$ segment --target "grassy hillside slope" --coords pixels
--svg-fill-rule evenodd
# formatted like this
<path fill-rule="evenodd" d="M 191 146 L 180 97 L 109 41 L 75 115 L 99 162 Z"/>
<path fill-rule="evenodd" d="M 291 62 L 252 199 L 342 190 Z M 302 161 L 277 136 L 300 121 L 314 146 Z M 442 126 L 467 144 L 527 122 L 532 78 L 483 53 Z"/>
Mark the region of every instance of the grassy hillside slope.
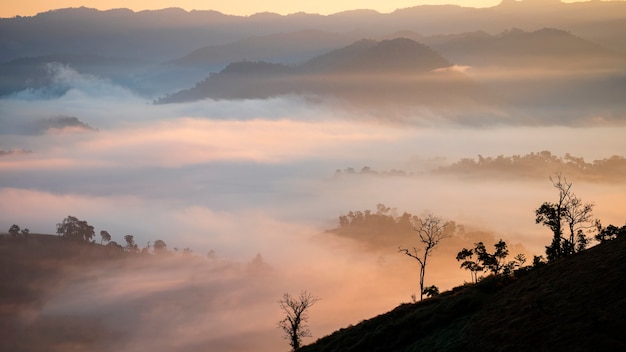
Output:
<path fill-rule="evenodd" d="M 626 284 L 626 239 L 623 238 L 599 245 L 550 265 L 535 269 L 517 278 L 504 278 L 490 277 L 476 284 L 458 287 L 437 297 L 415 304 L 403 304 L 392 311 L 343 329 L 302 348 L 301 352 L 360 351 L 566 351 L 609 351 L 626 350 Z"/>

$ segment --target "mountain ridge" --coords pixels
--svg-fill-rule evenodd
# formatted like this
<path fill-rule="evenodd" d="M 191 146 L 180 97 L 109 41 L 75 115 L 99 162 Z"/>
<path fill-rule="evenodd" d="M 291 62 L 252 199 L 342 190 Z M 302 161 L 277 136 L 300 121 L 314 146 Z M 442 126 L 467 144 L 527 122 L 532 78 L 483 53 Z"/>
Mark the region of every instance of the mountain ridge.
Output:
<path fill-rule="evenodd" d="M 217 99 L 251 99 L 293 94 L 316 95 L 344 99 L 349 101 L 358 100 L 364 95 L 369 99 L 406 99 L 420 101 L 426 101 L 434 95 L 443 94 L 447 88 L 447 97 L 452 100 L 456 94 L 462 95 L 468 93 L 467 87 L 453 89 L 448 80 L 453 80 L 457 83 L 467 84 L 468 80 L 461 73 L 443 70 L 453 66 L 450 62 L 427 46 L 405 38 L 396 38 L 379 41 L 364 39 L 309 60 L 299 65 L 292 66 L 262 62 L 248 62 L 232 63 L 219 73 L 213 74 L 192 88 L 180 91 L 158 100 L 157 103 L 170 103 L 196 100 L 204 98 Z M 364 87 L 366 81 L 371 87 Z M 416 96 L 424 95 L 421 100 Z"/>

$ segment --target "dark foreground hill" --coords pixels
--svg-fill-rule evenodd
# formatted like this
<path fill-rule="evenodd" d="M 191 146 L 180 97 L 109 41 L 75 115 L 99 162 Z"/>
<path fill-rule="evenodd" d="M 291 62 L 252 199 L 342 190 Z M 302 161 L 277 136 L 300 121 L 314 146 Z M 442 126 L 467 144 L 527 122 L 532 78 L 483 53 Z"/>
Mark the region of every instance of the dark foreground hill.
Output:
<path fill-rule="evenodd" d="M 532 270 L 521 277 L 507 279 L 490 277 L 476 284 L 458 287 L 437 297 L 415 304 L 404 304 L 389 312 L 336 332 L 302 348 L 302 352 L 331 351 L 517 351 L 626 351 L 626 295 L 626 240 L 622 239 L 602 244 L 553 264 Z"/>

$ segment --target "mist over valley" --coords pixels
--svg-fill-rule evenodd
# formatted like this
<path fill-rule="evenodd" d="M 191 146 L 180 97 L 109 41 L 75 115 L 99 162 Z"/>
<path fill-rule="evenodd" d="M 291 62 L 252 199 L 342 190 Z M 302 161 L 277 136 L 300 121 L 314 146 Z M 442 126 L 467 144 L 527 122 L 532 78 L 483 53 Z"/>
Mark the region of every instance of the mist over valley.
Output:
<path fill-rule="evenodd" d="M 240 16 L 172 8 L 134 12 L 126 9 L 102 11 L 83 7 L 53 10 L 30 17 L 0 18 L 0 226 L 3 278 L 19 272 L 1 296 L 3 346 L 25 351 L 109 351 L 288 350 L 276 325 L 283 317 L 277 303 L 283 293 L 306 290 L 321 298 L 310 311 L 311 338 L 304 338 L 305 344 L 411 301 L 420 289 L 416 264 L 397 250 L 417 244 L 413 226 L 402 220 L 405 213 L 421 219 L 432 213 L 450 225 L 451 237 L 434 250 L 425 281 L 443 292 L 472 281 L 472 276 L 460 267 L 456 254 L 482 240 L 490 250 L 501 238 L 509 245 L 510 255 L 545 256 L 553 234 L 536 221 L 536 208 L 559 197 L 550 176 L 563 175 L 583 202 L 593 202 L 593 216 L 605 226 L 626 224 L 626 34 L 624 1 L 567 3 L 524 0 L 485 8 L 450 6 L 419 6 L 383 13 L 363 9 L 327 15 L 301 13 Z M 95 235 L 93 246 L 57 247 L 57 225 L 71 215 L 112 236 L 107 242 Z M 150 253 L 115 256 L 97 248 L 111 241 L 124 245 L 124 235 L 132 235 L 138 249 Z M 31 231 L 20 241 L 8 232 L 14 223 Z M 343 226 L 358 217 L 372 216 L 364 227 Z M 156 240 L 166 243 L 166 254 L 159 256 L 154 251 Z"/>

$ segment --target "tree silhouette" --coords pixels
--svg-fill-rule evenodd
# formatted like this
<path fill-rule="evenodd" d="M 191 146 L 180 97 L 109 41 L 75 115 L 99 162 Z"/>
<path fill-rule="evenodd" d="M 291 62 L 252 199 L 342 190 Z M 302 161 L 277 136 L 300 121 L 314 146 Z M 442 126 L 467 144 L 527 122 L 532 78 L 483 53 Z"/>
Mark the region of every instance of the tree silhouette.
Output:
<path fill-rule="evenodd" d="M 134 236 L 132 235 L 126 235 L 125 234 L 124 239 L 126 242 L 125 250 L 128 252 L 133 253 L 138 253 L 139 251 L 138 247 L 134 240 Z"/>
<path fill-rule="evenodd" d="M 475 249 L 476 254 L 477 252 L 478 259 L 483 265 L 483 267 L 491 271 L 493 275 L 497 275 L 504 271 L 507 265 L 504 260 L 508 256 L 509 252 L 506 243 L 501 239 L 494 245 L 495 249 L 495 253 L 491 254 L 487 252 L 486 248 L 482 242 L 478 243 Z"/>
<path fill-rule="evenodd" d="M 526 261 L 526 257 L 522 254 L 515 255 L 514 261 L 505 262 L 509 252 L 506 242 L 501 239 L 494 245 L 495 249 L 494 253 L 489 253 L 486 248 L 483 242 L 475 243 L 475 249 L 469 249 L 463 248 L 456 256 L 457 261 L 464 260 L 460 267 L 471 271 L 474 283 L 478 281 L 478 273 L 488 270 L 495 275 L 503 274 L 507 275 L 511 274 L 514 268 L 523 265 Z M 475 254 L 477 260 L 471 260 Z"/>
<path fill-rule="evenodd" d="M 463 248 L 457 255 L 456 260 L 459 261 L 463 261 L 460 266 L 462 268 L 470 271 L 471 277 L 474 283 L 478 282 L 478 273 L 483 271 L 484 267 L 479 264 L 478 259 L 473 260 L 474 253 L 475 254 L 473 249 L 467 249 Z"/>
<path fill-rule="evenodd" d="M 438 287 L 434 285 L 432 285 L 423 289 L 423 293 L 428 297 L 433 297 L 439 295 L 440 292 L 439 291 Z"/>
<path fill-rule="evenodd" d="M 112 251 L 117 252 L 122 252 L 124 251 L 124 247 L 119 244 L 115 241 L 110 241 L 112 242 L 107 243 L 106 247 L 111 249 Z"/>
<path fill-rule="evenodd" d="M 80 240 L 88 241 L 92 239 L 95 235 L 94 227 L 90 225 L 85 221 L 82 221 L 73 216 L 69 216 L 64 219 L 62 223 L 57 224 L 57 233 L 58 235 L 71 240 L 82 241 Z"/>
<path fill-rule="evenodd" d="M 293 352 L 300 350 L 302 338 L 311 336 L 310 330 L 306 324 L 308 320 L 308 309 L 317 302 L 319 301 L 319 298 L 312 296 L 308 291 L 302 291 L 298 297 L 293 297 L 288 293 L 284 293 L 282 299 L 278 301 L 280 307 L 286 315 L 284 319 L 278 322 L 278 327 L 283 330 L 285 339 L 288 339 Z"/>
<path fill-rule="evenodd" d="M 167 250 L 167 246 L 165 242 L 161 240 L 156 240 L 153 245 L 153 252 L 156 254 L 161 254 L 166 252 Z"/>
<path fill-rule="evenodd" d="M 105 242 L 110 242 L 111 240 L 111 236 L 107 231 L 103 230 L 101 231 L 100 232 L 101 239 L 101 243 L 102 245 L 103 241 Z"/>
<path fill-rule="evenodd" d="M 598 232 L 594 238 L 602 243 L 613 240 L 618 238 L 622 238 L 626 237 L 626 225 L 619 227 L 612 225 L 607 226 L 606 228 L 602 228 L 601 224 L 598 221 L 597 226 Z"/>
<path fill-rule="evenodd" d="M 445 227 L 450 224 L 449 222 L 443 223 L 442 219 L 431 214 L 429 214 L 423 219 L 417 218 L 413 228 L 418 234 L 418 240 L 423 248 L 412 247 L 412 249 L 398 247 L 398 251 L 403 253 L 408 256 L 415 259 L 418 263 L 420 272 L 420 300 L 423 300 L 424 290 L 424 281 L 427 262 L 428 257 L 432 254 L 432 250 L 444 239 L 450 237 L 450 235 L 444 231 Z M 422 251 L 420 254 L 420 248 Z"/>
<path fill-rule="evenodd" d="M 20 227 L 16 224 L 14 224 L 9 228 L 8 233 L 14 238 L 18 237 L 18 236 L 20 233 Z"/>
<path fill-rule="evenodd" d="M 553 238 L 551 244 L 546 247 L 546 254 L 550 263 L 560 258 L 585 249 L 588 241 L 583 231 L 583 229 L 592 227 L 591 222 L 593 203 L 584 203 L 571 191 L 572 183 L 566 181 L 568 180 L 559 173 L 554 176 L 549 178 L 559 193 L 558 201 L 554 203 L 544 202 L 535 212 L 537 224 L 542 224 L 550 228 L 553 233 Z M 563 230 L 564 226 L 570 229 L 569 237 L 564 237 Z"/>

